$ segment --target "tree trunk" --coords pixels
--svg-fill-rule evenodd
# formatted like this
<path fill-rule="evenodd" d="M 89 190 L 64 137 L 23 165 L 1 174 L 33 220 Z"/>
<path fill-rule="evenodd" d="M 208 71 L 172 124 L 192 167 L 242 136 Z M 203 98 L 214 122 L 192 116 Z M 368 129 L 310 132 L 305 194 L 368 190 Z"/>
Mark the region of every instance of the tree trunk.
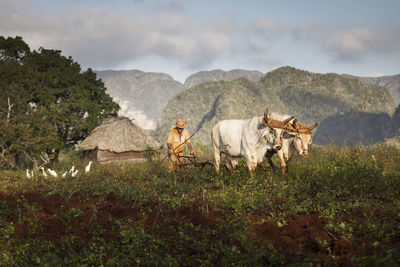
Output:
<path fill-rule="evenodd" d="M 6 122 L 8 125 L 10 118 L 11 114 L 11 110 L 14 104 L 11 104 L 10 102 L 10 98 L 8 97 L 8 106 L 7 117 Z"/>

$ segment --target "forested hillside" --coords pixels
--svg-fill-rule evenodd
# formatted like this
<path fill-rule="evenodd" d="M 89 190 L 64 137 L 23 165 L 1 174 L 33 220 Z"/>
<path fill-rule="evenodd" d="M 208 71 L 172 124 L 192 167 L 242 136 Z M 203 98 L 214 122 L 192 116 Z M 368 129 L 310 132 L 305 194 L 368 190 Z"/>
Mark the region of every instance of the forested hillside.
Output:
<path fill-rule="evenodd" d="M 192 74 L 187 78 L 183 84 L 173 79 L 170 75 L 163 73 L 144 72 L 139 70 L 116 70 L 96 71 L 98 75 L 104 82 L 112 98 L 122 107 L 119 114 L 135 120 L 136 124 L 145 129 L 154 129 L 156 126 L 156 121 L 161 115 L 169 100 L 177 94 L 200 83 L 212 81 L 228 81 L 243 77 L 253 81 L 259 80 L 263 74 L 257 71 L 238 70 L 225 71 L 221 70 L 203 71 Z"/>
<path fill-rule="evenodd" d="M 196 85 L 204 82 L 217 81 L 229 81 L 234 80 L 238 78 L 245 78 L 251 81 L 257 81 L 264 75 L 258 71 L 250 71 L 237 69 L 235 70 L 225 71 L 221 70 L 203 71 L 198 72 L 191 75 L 185 80 L 184 85 L 186 89 L 188 89 Z"/>
<path fill-rule="evenodd" d="M 389 90 L 393 97 L 396 105 L 400 105 L 400 75 L 392 75 L 390 76 L 370 77 L 359 77 L 353 76 L 356 78 L 365 83 L 378 85 L 386 88 Z"/>
<path fill-rule="evenodd" d="M 173 98 L 168 104 L 158 123 L 155 134 L 162 142 L 165 138 L 177 117 L 188 121 L 188 128 L 190 132 L 197 132 L 194 142 L 210 143 L 210 129 L 219 121 L 225 119 L 244 119 L 262 115 L 267 106 L 271 112 L 291 114 L 304 123 L 311 124 L 315 121 L 321 122 L 317 129 L 315 139 L 317 143 L 324 144 L 328 143 L 327 135 L 337 142 L 342 142 L 352 127 L 356 123 L 351 143 L 362 141 L 368 144 L 392 135 L 392 129 L 387 128 L 391 121 L 391 116 L 395 110 L 395 104 L 393 98 L 387 89 L 379 86 L 366 84 L 354 78 L 350 78 L 335 74 L 317 74 L 289 67 L 283 67 L 265 74 L 257 83 L 242 78 L 231 81 L 224 81 L 203 83 L 181 93 Z M 366 134 L 363 127 L 374 124 L 374 128 Z M 360 111 L 364 112 L 361 117 L 363 123 L 359 124 L 360 119 L 356 119 Z"/>

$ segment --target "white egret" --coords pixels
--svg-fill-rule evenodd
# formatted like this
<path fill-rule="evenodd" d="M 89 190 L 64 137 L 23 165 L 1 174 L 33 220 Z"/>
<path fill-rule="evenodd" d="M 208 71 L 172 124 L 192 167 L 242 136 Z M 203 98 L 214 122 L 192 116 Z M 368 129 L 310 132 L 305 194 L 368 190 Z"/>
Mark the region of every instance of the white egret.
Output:
<path fill-rule="evenodd" d="M 45 177 L 47 177 L 47 175 L 43 167 L 40 167 L 41 172 L 42 170 L 42 175 Z"/>
<path fill-rule="evenodd" d="M 27 168 L 26 171 L 26 178 L 30 179 L 31 177 L 32 179 L 30 172 L 29 174 L 29 170 Z"/>
<path fill-rule="evenodd" d="M 75 170 L 75 166 L 73 165 L 70 170 L 69 173 L 72 174 Z"/>
<path fill-rule="evenodd" d="M 77 175 L 78 171 L 79 170 L 76 170 L 70 174 L 72 175 L 70 176 L 75 177 Z"/>
<path fill-rule="evenodd" d="M 67 176 L 65 175 L 69 172 L 67 171 L 66 171 L 61 175 L 63 178 Z"/>
<path fill-rule="evenodd" d="M 49 168 L 47 170 L 50 174 L 51 175 L 54 177 L 58 177 L 57 173 L 53 170 Z"/>
<path fill-rule="evenodd" d="M 85 173 L 88 173 L 89 172 L 91 167 L 92 162 L 91 160 L 85 168 Z"/>

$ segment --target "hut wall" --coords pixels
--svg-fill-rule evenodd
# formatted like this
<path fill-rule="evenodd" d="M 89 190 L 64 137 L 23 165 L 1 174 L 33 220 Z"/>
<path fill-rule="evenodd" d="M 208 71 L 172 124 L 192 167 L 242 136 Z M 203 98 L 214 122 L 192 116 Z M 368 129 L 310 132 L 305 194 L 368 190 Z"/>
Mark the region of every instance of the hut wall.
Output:
<path fill-rule="evenodd" d="M 147 158 L 145 157 L 145 153 L 140 151 L 138 152 L 134 152 L 134 151 L 118 153 L 101 150 L 97 150 L 97 160 L 100 164 L 104 164 L 113 162 L 118 163 L 141 163 L 147 161 Z"/>
<path fill-rule="evenodd" d="M 99 149 L 94 149 L 96 150 L 88 150 L 83 152 L 83 157 L 85 161 L 90 161 L 97 160 L 98 150 Z"/>

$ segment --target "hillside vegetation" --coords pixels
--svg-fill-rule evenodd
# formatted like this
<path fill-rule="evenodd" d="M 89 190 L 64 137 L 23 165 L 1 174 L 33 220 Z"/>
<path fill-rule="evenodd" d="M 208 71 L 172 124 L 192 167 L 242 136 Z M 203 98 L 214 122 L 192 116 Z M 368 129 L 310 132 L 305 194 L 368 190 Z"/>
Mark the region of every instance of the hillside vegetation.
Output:
<path fill-rule="evenodd" d="M 228 81 L 243 77 L 253 81 L 259 80 L 263 74 L 257 71 L 236 70 L 226 71 L 221 70 L 203 71 L 195 73 L 189 76 L 183 84 L 173 79 L 170 75 L 163 73 L 144 72 L 139 70 L 107 70 L 105 71 L 96 71 L 97 75 L 103 80 L 110 94 L 113 98 L 121 107 L 119 114 L 135 120 L 136 124 L 145 129 L 154 129 L 158 120 L 169 100 L 177 94 L 197 84 L 208 81 L 217 81 L 221 80 Z"/>
<path fill-rule="evenodd" d="M 263 75 L 260 71 L 250 71 L 238 69 L 227 71 L 220 70 L 204 71 L 197 72 L 191 75 L 185 80 L 184 85 L 186 89 L 188 89 L 196 85 L 204 82 L 219 81 L 229 81 L 234 80 L 238 78 L 245 78 L 251 81 L 258 81 Z"/>
<path fill-rule="evenodd" d="M 361 81 L 365 83 L 378 85 L 386 88 L 389 90 L 393 97 L 396 105 L 400 105 L 400 75 L 390 75 L 392 76 L 371 77 L 355 77 Z"/>
<path fill-rule="evenodd" d="M 36 173 L 34 179 L 25 179 L 25 171 L 0 173 L 0 266 L 221 266 L 398 266 L 400 257 L 400 155 L 399 151 L 382 145 L 372 148 L 325 147 L 313 148 L 308 158 L 294 158 L 287 176 L 273 170 L 262 164 L 251 179 L 243 162 L 233 174 L 223 171 L 219 177 L 211 167 L 183 169 L 180 173 L 167 174 L 166 162 L 151 162 L 141 165 L 125 166 L 113 165 L 101 166 L 94 164 L 88 174 L 83 173 L 82 164 L 75 164 L 80 171 L 77 177 L 45 178 Z"/>
<path fill-rule="evenodd" d="M 288 67 L 284 67 L 265 74 L 259 81 L 255 82 L 242 78 L 231 81 L 208 82 L 200 84 L 180 93 L 170 100 L 157 124 L 155 134 L 162 142 L 166 138 L 169 130 L 177 118 L 182 118 L 188 122 L 188 128 L 190 132 L 198 132 L 193 140 L 206 144 L 210 144 L 210 129 L 219 121 L 225 119 L 244 119 L 262 115 L 267 106 L 271 112 L 291 114 L 305 124 L 312 124 L 316 121 L 320 122 L 320 126 L 316 128 L 316 139 L 321 144 L 329 142 L 325 136 L 327 134 L 334 140 L 343 141 L 346 135 L 341 132 L 335 132 L 338 126 L 345 127 L 348 132 L 356 120 L 354 114 L 358 114 L 361 109 L 367 114 L 365 118 L 370 122 L 369 114 L 380 117 L 385 117 L 389 123 L 395 108 L 394 100 L 387 89 L 379 86 L 365 84 L 354 78 L 350 78 L 335 74 L 317 74 Z M 391 135 L 392 131 L 387 130 L 387 126 L 384 122 L 381 128 L 374 129 L 380 137 L 373 140 Z M 362 141 L 371 142 L 361 137 L 351 141 Z M 336 116 L 346 116 L 340 120 L 331 120 Z M 363 130 L 354 129 L 355 133 Z M 323 133 L 320 128 L 325 129 Z M 386 128 L 387 133 L 383 133 Z"/>

